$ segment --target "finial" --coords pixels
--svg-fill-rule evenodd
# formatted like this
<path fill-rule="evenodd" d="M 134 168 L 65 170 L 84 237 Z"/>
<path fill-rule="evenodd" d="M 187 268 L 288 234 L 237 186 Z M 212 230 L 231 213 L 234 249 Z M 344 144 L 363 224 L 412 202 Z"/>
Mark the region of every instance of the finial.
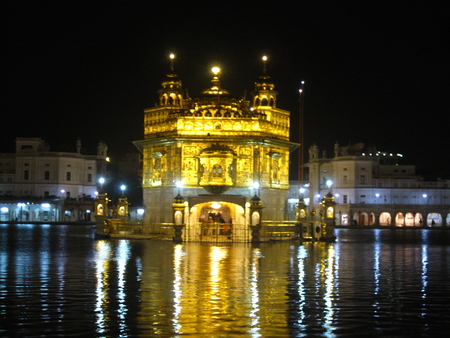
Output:
<path fill-rule="evenodd" d="M 262 58 L 263 62 L 263 72 L 265 75 L 266 71 L 266 63 L 268 59 L 268 58 L 265 54 Z"/>
<path fill-rule="evenodd" d="M 175 54 L 173 53 L 172 52 L 169 56 L 171 63 L 171 70 L 173 73 L 174 69 L 174 66 L 173 61 L 175 58 Z"/>
<path fill-rule="evenodd" d="M 220 72 L 221 71 L 219 67 L 216 66 L 211 69 L 211 70 L 216 77 Z"/>

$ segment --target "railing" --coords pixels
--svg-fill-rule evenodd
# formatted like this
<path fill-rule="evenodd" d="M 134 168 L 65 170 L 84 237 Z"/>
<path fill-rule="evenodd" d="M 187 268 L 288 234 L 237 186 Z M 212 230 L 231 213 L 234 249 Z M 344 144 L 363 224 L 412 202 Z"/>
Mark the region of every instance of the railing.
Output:
<path fill-rule="evenodd" d="M 252 232 L 248 224 L 234 224 L 214 222 L 215 223 L 202 223 L 186 224 L 182 231 L 182 241 L 209 242 L 251 242 L 252 238 Z M 110 219 L 107 221 L 106 232 L 113 237 L 134 238 L 142 238 L 160 240 L 172 240 L 174 235 L 173 223 L 160 223 L 146 224 L 142 222 L 129 222 L 117 219 Z M 295 240 L 300 238 L 299 228 L 292 220 L 285 222 L 263 222 L 260 232 L 260 240 L 265 242 L 270 241 Z"/>

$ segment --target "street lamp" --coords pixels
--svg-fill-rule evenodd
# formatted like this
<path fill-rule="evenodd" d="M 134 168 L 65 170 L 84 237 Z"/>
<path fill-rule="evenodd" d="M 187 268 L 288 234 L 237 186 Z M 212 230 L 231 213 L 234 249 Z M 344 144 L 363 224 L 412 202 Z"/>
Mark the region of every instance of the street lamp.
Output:
<path fill-rule="evenodd" d="M 120 188 L 122 192 L 122 196 L 124 196 L 124 191 L 126 190 L 126 186 L 122 184 L 120 187 Z"/>
<path fill-rule="evenodd" d="M 102 192 L 103 194 L 103 184 L 105 183 L 105 179 L 102 177 L 100 177 L 98 181 L 100 185 L 101 194 Z"/>
<path fill-rule="evenodd" d="M 426 208 L 427 209 L 425 206 L 425 214 L 424 217 L 425 215 L 424 219 L 425 217 L 424 223 L 425 221 L 424 225 L 427 226 L 428 226 L 428 217 L 427 212 Z M 425 192 L 422 196 L 426 201 L 426 203 L 423 203 L 427 205 L 428 203 L 428 196 Z"/>
<path fill-rule="evenodd" d="M 253 181 L 252 186 L 255 191 L 255 195 L 259 195 L 259 190 L 260 186 L 259 182 L 254 182 Z"/>

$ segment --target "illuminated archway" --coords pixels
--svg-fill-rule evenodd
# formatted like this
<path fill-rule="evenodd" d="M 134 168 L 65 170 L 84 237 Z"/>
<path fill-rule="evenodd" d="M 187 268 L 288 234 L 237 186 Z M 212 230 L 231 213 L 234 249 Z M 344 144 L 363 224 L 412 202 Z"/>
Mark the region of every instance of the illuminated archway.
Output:
<path fill-rule="evenodd" d="M 407 214 L 406 212 L 405 219 L 405 226 L 415 226 L 415 219 L 413 214 L 409 212 Z"/>
<path fill-rule="evenodd" d="M 382 212 L 379 219 L 379 224 L 382 226 L 387 226 L 391 225 L 391 217 L 390 213 L 386 212 Z"/>
<path fill-rule="evenodd" d="M 349 223 L 348 214 L 344 212 L 343 212 L 341 216 L 341 224 L 344 225 L 349 225 Z"/>
<path fill-rule="evenodd" d="M 190 241 L 207 241 L 212 239 L 230 241 L 242 241 L 243 238 L 250 238 L 250 229 L 248 225 L 248 214 L 241 205 L 224 201 L 218 200 L 199 203 L 189 208 L 188 227 L 186 233 L 185 240 Z"/>
<path fill-rule="evenodd" d="M 427 216 L 427 225 L 433 227 L 438 226 L 442 226 L 442 216 L 438 213 L 429 213 Z"/>
<path fill-rule="evenodd" d="M 403 226 L 405 225 L 405 221 L 403 213 L 399 213 L 401 212 L 397 213 L 396 217 L 395 218 L 395 225 L 398 226 Z"/>

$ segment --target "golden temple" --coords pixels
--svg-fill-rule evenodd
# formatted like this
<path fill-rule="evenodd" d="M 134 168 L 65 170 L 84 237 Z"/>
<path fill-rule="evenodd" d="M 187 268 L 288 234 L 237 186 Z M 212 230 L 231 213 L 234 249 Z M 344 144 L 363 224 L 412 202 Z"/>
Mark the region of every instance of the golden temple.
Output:
<path fill-rule="evenodd" d="M 171 69 L 158 91 L 159 99 L 156 107 L 144 109 L 144 139 L 134 142 L 143 154 L 143 177 L 144 203 L 146 207 L 145 224 L 176 224 L 173 207 L 174 197 L 179 196 L 178 204 L 184 202 L 183 218 L 182 223 L 188 225 L 193 232 L 201 235 L 201 224 L 215 215 L 220 215 L 223 222 L 246 227 L 258 224 L 263 220 L 272 221 L 283 221 L 285 217 L 285 207 L 289 185 L 289 154 L 299 145 L 289 141 L 290 121 L 290 112 L 277 107 L 277 93 L 273 82 L 266 72 L 267 57 L 263 58 L 263 72 L 256 82 L 250 99 L 233 97 L 230 92 L 221 86 L 221 71 L 217 66 L 212 69 L 212 86 L 192 99 L 182 87 L 182 82 L 175 73 L 173 64 L 175 56 L 171 54 Z M 264 218 L 258 213 L 258 219 L 252 219 L 251 208 L 252 198 L 260 200 L 264 208 Z"/>

